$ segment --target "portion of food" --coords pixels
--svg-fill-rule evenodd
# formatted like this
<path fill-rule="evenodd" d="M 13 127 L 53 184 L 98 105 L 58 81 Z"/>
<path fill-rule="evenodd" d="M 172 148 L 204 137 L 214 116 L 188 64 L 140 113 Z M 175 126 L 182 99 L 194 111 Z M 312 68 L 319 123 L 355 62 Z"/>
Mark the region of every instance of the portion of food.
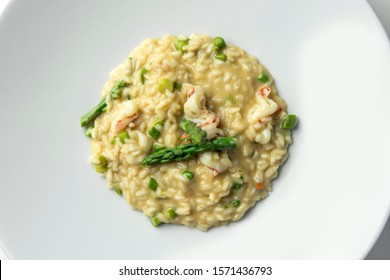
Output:
<path fill-rule="evenodd" d="M 233 149 L 237 146 L 235 138 L 229 137 L 220 137 L 210 141 L 206 141 L 202 143 L 197 144 L 195 143 L 191 143 L 171 148 L 166 148 L 159 151 L 153 153 L 143 159 L 141 163 L 143 166 L 148 165 L 165 163 L 172 162 L 185 161 L 200 153 L 204 153 L 210 151 L 220 151 Z"/>
<path fill-rule="evenodd" d="M 277 176 L 279 168 L 287 157 L 287 149 L 292 140 L 290 130 L 299 122 L 296 116 L 287 114 L 285 102 L 278 96 L 272 76 L 258 60 L 238 47 L 227 43 L 223 38 L 194 34 L 189 37 L 168 35 L 161 39 L 147 39 L 138 46 L 123 63 L 113 70 L 109 80 L 104 87 L 101 102 L 81 118 L 81 126 L 86 126 L 86 135 L 91 137 L 92 163 L 97 171 L 106 177 L 109 187 L 121 194 L 132 207 L 141 211 L 150 218 L 152 225 L 157 226 L 163 223 L 183 224 L 203 230 L 241 219 L 247 210 L 271 191 L 272 180 Z"/>

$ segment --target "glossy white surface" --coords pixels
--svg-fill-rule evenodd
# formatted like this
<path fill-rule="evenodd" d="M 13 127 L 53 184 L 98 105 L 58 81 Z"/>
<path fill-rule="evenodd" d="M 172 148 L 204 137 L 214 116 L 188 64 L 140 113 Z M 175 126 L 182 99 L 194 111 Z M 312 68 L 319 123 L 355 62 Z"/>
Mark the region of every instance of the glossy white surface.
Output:
<path fill-rule="evenodd" d="M 0 94 L 4 103 L 0 115 L 1 140 L 0 239 L 12 258 L 136 258 L 233 259 L 362 258 L 373 244 L 388 214 L 390 202 L 389 177 L 385 172 L 390 167 L 388 142 L 390 134 L 386 129 L 388 119 L 390 59 L 389 45 L 375 17 L 365 1 L 251 1 L 211 2 L 205 11 L 206 1 L 161 1 L 132 3 L 117 1 L 96 4 L 91 1 L 41 1 L 13 1 L 0 19 L 0 40 L 7 44 L 0 44 Z M 120 197 L 106 188 L 105 181 L 96 174 L 86 161 L 89 155 L 88 143 L 78 125 L 79 117 L 95 103 L 110 70 L 124 59 L 133 47 L 146 37 L 159 37 L 167 33 L 189 33 L 194 32 L 222 35 L 227 41 L 241 46 L 261 60 L 275 77 L 281 96 L 288 102 L 290 111 L 298 114 L 302 122 L 294 134 L 294 144 L 290 150 L 291 156 L 275 184 L 275 190 L 268 199 L 258 204 L 243 221 L 204 233 L 183 227 L 165 226 L 156 229 L 138 212 L 131 210 Z M 226 10 L 216 18 L 215 12 L 222 4 Z M 184 14 L 183 9 L 191 9 L 191 14 Z"/>

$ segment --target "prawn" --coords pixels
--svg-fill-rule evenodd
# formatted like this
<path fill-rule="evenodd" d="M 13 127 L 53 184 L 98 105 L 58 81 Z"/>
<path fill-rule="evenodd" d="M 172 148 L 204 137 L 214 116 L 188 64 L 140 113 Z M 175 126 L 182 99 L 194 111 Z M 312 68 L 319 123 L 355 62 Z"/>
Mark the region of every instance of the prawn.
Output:
<path fill-rule="evenodd" d="M 205 152 L 199 156 L 199 161 L 203 164 L 210 169 L 213 175 L 216 176 L 221 173 L 228 169 L 228 168 L 232 166 L 232 163 L 226 153 L 221 154 L 217 152 Z"/>
<path fill-rule="evenodd" d="M 185 117 L 189 120 L 193 122 L 203 130 L 207 132 L 207 139 L 211 139 L 217 136 L 222 136 L 222 130 L 217 128 L 220 121 L 219 117 L 217 114 L 206 108 L 206 102 L 204 94 L 204 90 L 199 86 L 190 86 L 186 93 L 187 99 L 184 105 L 184 109 Z"/>
<path fill-rule="evenodd" d="M 114 121 L 112 125 L 112 130 L 117 133 L 123 130 L 128 126 L 132 127 L 135 125 L 131 122 L 134 120 L 138 117 L 138 107 L 133 101 L 129 100 L 128 100 L 119 105 L 121 106 L 119 109 L 116 113 L 114 119 Z"/>

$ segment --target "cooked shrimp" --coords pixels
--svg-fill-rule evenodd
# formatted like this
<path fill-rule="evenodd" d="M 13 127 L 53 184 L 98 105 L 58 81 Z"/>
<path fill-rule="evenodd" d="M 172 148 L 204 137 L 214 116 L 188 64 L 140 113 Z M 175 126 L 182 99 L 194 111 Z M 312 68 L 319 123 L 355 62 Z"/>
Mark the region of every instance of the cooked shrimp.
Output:
<path fill-rule="evenodd" d="M 254 141 L 261 144 L 265 144 L 269 142 L 271 139 L 271 131 L 272 127 L 265 127 L 259 134 L 258 133 L 254 139 Z"/>
<path fill-rule="evenodd" d="M 218 115 L 215 113 L 209 110 L 202 110 L 202 113 L 196 118 L 191 120 L 203 130 L 207 132 L 207 139 L 211 139 L 216 137 L 217 136 L 222 136 L 223 132 L 221 129 L 217 128 L 218 125 L 220 121 Z"/>
<path fill-rule="evenodd" d="M 206 108 L 206 102 L 204 94 L 204 90 L 201 87 L 197 86 L 191 86 L 187 92 L 187 100 L 184 105 L 184 112 L 187 119 L 192 119 L 197 117 L 202 113 L 200 112 Z"/>
<path fill-rule="evenodd" d="M 184 109 L 185 117 L 193 122 L 203 130 L 207 132 L 207 139 L 211 139 L 217 136 L 222 136 L 222 130 L 217 128 L 220 120 L 217 114 L 206 108 L 206 102 L 204 94 L 204 90 L 199 86 L 193 86 L 186 84 L 183 89 L 187 89 L 187 100 L 184 105 Z"/>
<path fill-rule="evenodd" d="M 263 86 L 258 92 L 258 94 L 256 94 L 257 104 L 252 107 L 249 111 L 248 116 L 248 121 L 251 123 L 269 121 L 270 119 L 270 115 L 272 115 L 278 108 L 278 106 L 276 102 L 269 98 L 268 97 L 271 92 L 271 90 L 269 86 Z"/>
<path fill-rule="evenodd" d="M 256 95 L 257 102 L 248 112 L 247 118 L 250 123 L 248 130 L 248 137 L 253 141 L 262 144 L 267 144 L 271 139 L 271 134 L 272 126 L 269 125 L 269 123 L 272 119 L 272 115 L 278 110 L 278 104 L 274 101 L 268 97 L 271 92 L 271 88 L 268 86 L 262 86 L 258 91 Z"/>
<path fill-rule="evenodd" d="M 199 156 L 199 161 L 206 166 L 211 170 L 214 176 L 215 176 L 223 172 L 233 165 L 226 153 L 210 152 L 205 152 Z"/>
<path fill-rule="evenodd" d="M 261 87 L 258 93 L 261 97 L 262 96 L 268 97 L 271 92 L 271 88 L 268 86 L 263 86 L 265 87 Z"/>
<path fill-rule="evenodd" d="M 116 112 L 112 126 L 112 130 L 116 132 L 119 132 L 123 130 L 128 126 L 132 127 L 135 125 L 131 122 L 138 117 L 138 107 L 133 101 L 129 100 L 124 102 L 119 105 L 120 107 L 118 111 Z"/>

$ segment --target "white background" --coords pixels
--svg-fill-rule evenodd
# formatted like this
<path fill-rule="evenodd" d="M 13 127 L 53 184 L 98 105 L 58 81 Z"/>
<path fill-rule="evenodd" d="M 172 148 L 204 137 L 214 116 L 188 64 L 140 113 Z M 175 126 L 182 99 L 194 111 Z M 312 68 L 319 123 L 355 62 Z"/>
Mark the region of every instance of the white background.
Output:
<path fill-rule="evenodd" d="M 385 228 L 374 247 L 367 257 L 370 259 L 390 259 L 390 219 Z M 389 37 L 390 37 L 390 0 L 367 0 L 372 6 L 374 10 L 377 14 L 383 25 Z M 0 16 L 7 4 L 11 0 L 0 0 Z M 0 247 L 0 259 L 6 259 L 6 257 Z"/>

